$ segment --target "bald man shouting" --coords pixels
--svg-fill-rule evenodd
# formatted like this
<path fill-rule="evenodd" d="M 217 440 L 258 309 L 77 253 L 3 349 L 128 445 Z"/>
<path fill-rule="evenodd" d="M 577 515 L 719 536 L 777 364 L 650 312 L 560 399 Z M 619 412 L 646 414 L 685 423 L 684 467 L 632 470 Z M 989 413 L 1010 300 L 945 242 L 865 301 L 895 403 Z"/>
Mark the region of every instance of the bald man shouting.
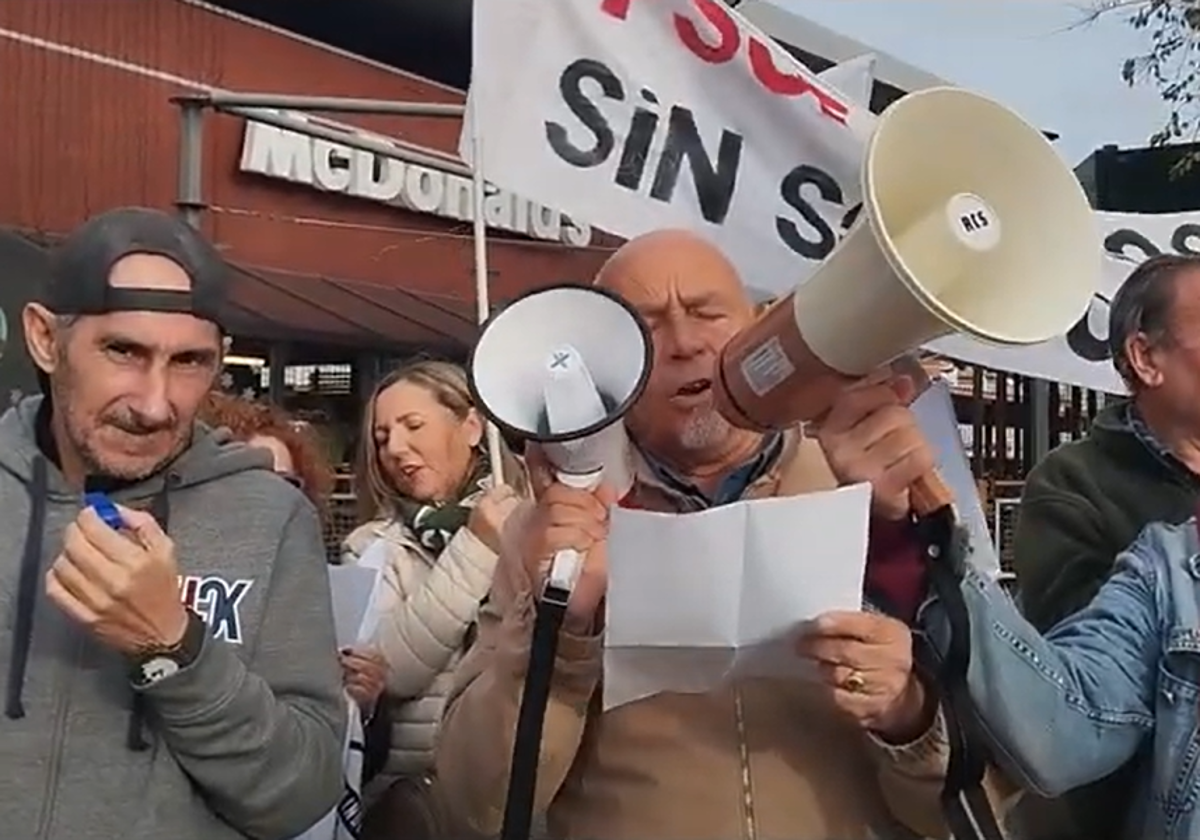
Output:
<path fill-rule="evenodd" d="M 451 811 L 473 830 L 495 835 L 502 821 L 518 709 L 534 620 L 534 600 L 547 559 L 566 546 L 587 552 L 585 569 L 573 595 L 560 638 L 542 745 L 535 809 L 546 814 L 552 837 L 594 840 L 855 840 L 946 836 L 938 801 L 946 759 L 944 729 L 934 701 L 913 673 L 911 639 L 904 621 L 876 612 L 824 616 L 797 644 L 797 654 L 816 661 L 825 682 L 747 680 L 704 695 L 660 694 L 601 714 L 603 596 L 606 585 L 604 548 L 611 491 L 602 488 L 593 494 L 544 481 L 536 504 L 514 528 L 512 546 L 502 554 L 491 598 L 480 613 L 478 639 L 458 671 L 441 734 L 437 765 Z M 644 317 L 653 335 L 654 365 L 646 390 L 626 419 L 636 450 L 636 484 L 622 505 L 668 512 L 695 511 L 744 499 L 807 493 L 867 480 L 874 486 L 867 601 L 901 619 L 911 618 L 925 595 L 920 558 L 908 533 L 908 489 L 933 458 L 906 406 L 913 383 L 888 380 L 847 392 L 810 439 L 796 429 L 768 436 L 733 428 L 713 408 L 714 365 L 725 343 L 753 320 L 755 312 L 734 268 L 716 248 L 689 232 L 661 231 L 630 241 L 606 263 L 596 282 L 622 296 Z"/>

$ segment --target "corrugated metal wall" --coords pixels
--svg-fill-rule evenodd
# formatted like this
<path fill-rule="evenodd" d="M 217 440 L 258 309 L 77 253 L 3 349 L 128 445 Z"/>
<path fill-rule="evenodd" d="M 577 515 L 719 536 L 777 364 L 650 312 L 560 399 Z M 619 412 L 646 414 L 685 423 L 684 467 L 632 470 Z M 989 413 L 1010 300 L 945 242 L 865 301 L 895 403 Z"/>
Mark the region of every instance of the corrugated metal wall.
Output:
<path fill-rule="evenodd" d="M 183 0 L 3 0 L 0 4 L 0 109 L 5 128 L 6 154 L 0 155 L 0 225 L 64 233 L 92 213 L 114 205 L 137 204 L 169 208 L 175 196 L 179 134 L 177 112 L 168 97 L 185 89 L 180 80 L 240 91 L 449 102 L 461 102 L 460 94 Z M 402 285 L 413 290 L 471 298 L 471 227 L 237 172 L 243 133 L 242 120 L 211 114 L 206 121 L 205 194 L 213 209 L 205 223 L 231 259 L 253 265 Z M 489 251 L 494 285 L 499 296 L 560 279 L 587 279 L 606 256 L 610 240 L 595 248 L 569 251 L 552 244 L 497 238 Z M 455 119 L 339 116 L 339 120 L 448 151 L 455 150 L 459 126 Z"/>

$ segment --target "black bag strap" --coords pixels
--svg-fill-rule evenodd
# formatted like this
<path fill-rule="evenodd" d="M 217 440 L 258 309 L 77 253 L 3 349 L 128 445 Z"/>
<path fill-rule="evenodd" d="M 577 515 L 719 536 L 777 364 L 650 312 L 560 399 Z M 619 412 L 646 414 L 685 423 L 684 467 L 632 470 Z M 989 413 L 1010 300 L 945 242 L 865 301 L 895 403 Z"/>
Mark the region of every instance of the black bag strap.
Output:
<path fill-rule="evenodd" d="M 950 754 L 941 799 L 947 825 L 956 840 L 1005 840 L 982 786 L 989 758 L 989 751 L 978 725 L 967 682 L 970 659 L 970 630 L 969 615 L 961 589 L 961 568 L 965 560 L 964 544 L 959 534 L 953 508 L 947 506 L 917 520 L 917 532 L 921 540 L 932 592 L 944 609 L 949 629 L 948 643 L 942 656 L 938 656 L 926 638 L 921 638 L 916 650 L 918 666 L 933 677 L 933 682 L 940 694 L 942 713 L 945 720 Z"/>
<path fill-rule="evenodd" d="M 500 840 L 530 840 L 537 776 L 544 722 L 558 646 L 559 633 L 571 593 L 554 587 L 547 587 L 537 603 L 528 667 L 525 677 L 514 742 L 504 817 Z"/>

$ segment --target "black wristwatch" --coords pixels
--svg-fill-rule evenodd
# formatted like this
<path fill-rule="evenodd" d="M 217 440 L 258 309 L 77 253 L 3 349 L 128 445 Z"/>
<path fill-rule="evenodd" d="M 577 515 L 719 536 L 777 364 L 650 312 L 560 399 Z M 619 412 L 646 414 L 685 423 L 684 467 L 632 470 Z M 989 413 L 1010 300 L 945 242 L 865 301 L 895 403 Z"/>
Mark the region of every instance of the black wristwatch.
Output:
<path fill-rule="evenodd" d="M 192 664 L 199 655 L 203 647 L 207 630 L 206 624 L 196 613 L 189 609 L 187 613 L 187 623 L 183 637 L 177 644 L 167 648 L 151 649 L 140 653 L 130 658 L 130 681 L 135 689 L 144 690 L 177 673 Z"/>

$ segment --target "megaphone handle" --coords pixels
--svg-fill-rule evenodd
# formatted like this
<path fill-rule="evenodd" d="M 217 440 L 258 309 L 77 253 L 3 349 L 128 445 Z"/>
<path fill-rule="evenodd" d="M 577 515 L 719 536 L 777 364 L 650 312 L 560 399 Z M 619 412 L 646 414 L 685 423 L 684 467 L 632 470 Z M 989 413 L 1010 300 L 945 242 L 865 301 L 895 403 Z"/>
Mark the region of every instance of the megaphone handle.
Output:
<path fill-rule="evenodd" d="M 944 507 L 953 505 L 955 499 L 954 494 L 935 470 L 931 470 L 916 480 L 910 488 L 910 505 L 913 513 L 919 517 L 926 516 Z"/>
<path fill-rule="evenodd" d="M 564 549 L 557 552 L 552 562 L 546 585 L 567 593 L 572 592 L 582 569 L 583 557 L 576 549 Z M 559 482 L 578 489 L 593 490 L 599 485 L 603 471 L 599 470 L 594 472 L 585 474 L 557 473 L 556 477 Z"/>

